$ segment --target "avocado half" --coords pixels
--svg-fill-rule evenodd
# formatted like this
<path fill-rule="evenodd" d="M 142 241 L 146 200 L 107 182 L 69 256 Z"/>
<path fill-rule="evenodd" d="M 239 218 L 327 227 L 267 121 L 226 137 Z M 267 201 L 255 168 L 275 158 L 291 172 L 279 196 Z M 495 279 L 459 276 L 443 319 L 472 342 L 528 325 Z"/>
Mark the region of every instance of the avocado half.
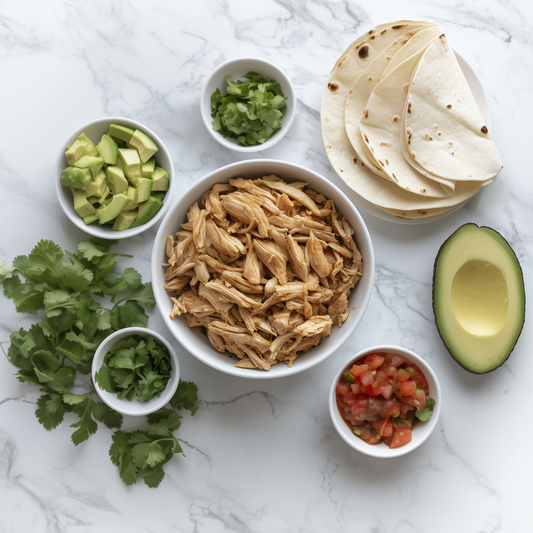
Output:
<path fill-rule="evenodd" d="M 489 227 L 480 227 L 472 222 L 458 228 L 442 245 L 435 260 L 433 278 L 433 308 L 436 325 L 442 340 L 452 357 L 467 371 L 477 374 L 484 374 L 492 371 L 503 365 L 510 355 L 521 333 L 525 318 L 525 290 L 522 269 L 514 251 L 501 234 Z"/>

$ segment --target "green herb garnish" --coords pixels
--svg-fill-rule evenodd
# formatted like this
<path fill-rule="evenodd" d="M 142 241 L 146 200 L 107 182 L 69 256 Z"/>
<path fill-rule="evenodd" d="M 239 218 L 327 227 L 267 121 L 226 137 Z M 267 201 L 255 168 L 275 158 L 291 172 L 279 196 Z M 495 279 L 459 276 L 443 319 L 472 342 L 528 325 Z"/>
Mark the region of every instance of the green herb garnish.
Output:
<path fill-rule="evenodd" d="M 278 129 L 282 127 L 281 119 L 286 110 L 286 100 L 279 83 L 272 79 L 255 72 L 249 72 L 243 76 L 244 80 L 234 81 L 229 76 L 225 77 L 228 94 L 223 95 L 218 88 L 211 96 L 212 121 L 213 129 L 224 137 L 236 138 L 241 145 L 250 146 L 261 144 L 271 138 Z"/>
<path fill-rule="evenodd" d="M 415 415 L 418 419 L 424 422 L 430 419 L 433 413 L 434 407 L 436 402 L 432 397 L 426 399 L 426 403 L 425 408 L 421 410 L 416 412 Z"/>
<path fill-rule="evenodd" d="M 95 379 L 102 389 L 116 394 L 118 398 L 125 398 L 130 401 L 135 397 L 141 404 L 161 395 L 171 377 L 172 367 L 169 353 L 167 348 L 156 341 L 152 336 L 148 335 L 144 338 L 138 335 L 133 335 L 118 342 L 111 351 L 105 355 L 103 365 L 95 375 Z"/>
<path fill-rule="evenodd" d="M 351 384 L 355 383 L 355 379 L 354 375 L 350 372 L 348 372 L 345 377 L 344 382 L 346 384 Z"/>

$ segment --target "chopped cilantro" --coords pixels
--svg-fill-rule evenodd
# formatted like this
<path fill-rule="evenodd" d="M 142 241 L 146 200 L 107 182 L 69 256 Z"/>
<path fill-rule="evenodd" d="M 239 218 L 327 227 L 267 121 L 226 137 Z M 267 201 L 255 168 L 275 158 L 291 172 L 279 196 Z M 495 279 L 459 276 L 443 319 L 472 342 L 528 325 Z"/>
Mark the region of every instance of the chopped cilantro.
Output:
<path fill-rule="evenodd" d="M 415 415 L 418 419 L 424 422 L 430 419 L 433 413 L 434 407 L 436 402 L 432 397 L 426 399 L 426 403 L 425 408 L 421 410 L 416 412 Z"/>
<path fill-rule="evenodd" d="M 223 136 L 237 139 L 240 144 L 246 146 L 261 144 L 273 136 L 276 131 L 282 127 L 281 119 L 286 110 L 286 100 L 279 83 L 272 79 L 255 72 L 249 72 L 243 76 L 243 80 L 233 81 L 230 76 L 226 76 L 227 94 L 223 95 L 218 88 L 211 96 L 212 118 L 213 130 L 219 133 Z"/>

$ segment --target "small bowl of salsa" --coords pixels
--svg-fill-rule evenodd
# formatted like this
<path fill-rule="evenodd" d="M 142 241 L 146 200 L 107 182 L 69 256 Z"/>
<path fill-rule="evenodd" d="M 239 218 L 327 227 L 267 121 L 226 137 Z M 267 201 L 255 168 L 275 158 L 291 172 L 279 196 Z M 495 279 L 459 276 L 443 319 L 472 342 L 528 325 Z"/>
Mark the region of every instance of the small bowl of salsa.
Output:
<path fill-rule="evenodd" d="M 364 350 L 346 360 L 332 382 L 329 401 L 330 414 L 335 428 L 341 437 L 353 448 L 367 455 L 375 457 L 397 457 L 410 452 L 422 444 L 429 436 L 435 427 L 439 418 L 441 405 L 441 391 L 436 375 L 428 364 L 412 351 L 399 347 L 383 345 Z"/>

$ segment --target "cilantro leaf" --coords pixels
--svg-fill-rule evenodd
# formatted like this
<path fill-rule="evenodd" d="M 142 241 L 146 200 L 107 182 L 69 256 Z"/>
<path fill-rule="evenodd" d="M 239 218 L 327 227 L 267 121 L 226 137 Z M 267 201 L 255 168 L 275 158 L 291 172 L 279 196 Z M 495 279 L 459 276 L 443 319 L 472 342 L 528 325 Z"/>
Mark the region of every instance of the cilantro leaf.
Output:
<path fill-rule="evenodd" d="M 92 401 L 91 407 L 94 418 L 100 422 L 104 423 L 109 429 L 115 428 L 119 428 L 122 426 L 123 418 L 121 414 L 115 411 L 103 402 L 96 402 Z"/>
<path fill-rule="evenodd" d="M 15 267 L 11 266 L 8 265 L 3 262 L 0 262 L 0 283 L 4 281 L 6 277 L 11 276 L 12 274 L 16 269 Z"/>
<path fill-rule="evenodd" d="M 64 402 L 73 407 L 73 411 L 80 417 L 79 421 L 69 427 L 78 428 L 71 436 L 72 441 L 76 446 L 88 439 L 90 435 L 95 433 L 97 429 L 97 424 L 93 419 L 91 415 L 91 406 L 92 400 L 90 397 L 90 393 L 79 395 L 69 393 L 63 395 Z"/>
<path fill-rule="evenodd" d="M 45 394 L 40 397 L 37 402 L 38 407 L 36 411 L 36 415 L 40 423 L 48 430 L 50 430 L 58 426 L 62 421 L 67 410 L 63 402 L 62 396 L 58 394 Z"/>
<path fill-rule="evenodd" d="M 137 473 L 137 469 L 131 460 L 131 448 L 129 444 L 129 439 L 131 434 L 121 431 L 116 431 L 112 436 L 113 443 L 110 448 L 109 453 L 111 459 L 114 464 L 118 466 L 121 479 L 128 486 L 135 484 L 138 478 Z"/>
<path fill-rule="evenodd" d="M 436 403 L 434 399 L 430 397 L 426 399 L 426 403 L 425 408 L 421 410 L 416 412 L 415 415 L 418 419 L 425 422 L 426 421 L 430 419 L 433 413 L 435 404 Z"/>
<path fill-rule="evenodd" d="M 133 301 L 127 301 L 122 305 L 117 308 L 119 311 L 121 321 L 124 327 L 146 327 L 148 323 L 148 318 L 144 310 L 137 302 Z"/>
<path fill-rule="evenodd" d="M 182 409 L 188 410 L 194 416 L 198 410 L 199 406 L 198 395 L 198 387 L 193 383 L 180 380 L 178 387 L 176 392 L 170 401 L 170 405 L 175 409 L 179 411 Z"/>

